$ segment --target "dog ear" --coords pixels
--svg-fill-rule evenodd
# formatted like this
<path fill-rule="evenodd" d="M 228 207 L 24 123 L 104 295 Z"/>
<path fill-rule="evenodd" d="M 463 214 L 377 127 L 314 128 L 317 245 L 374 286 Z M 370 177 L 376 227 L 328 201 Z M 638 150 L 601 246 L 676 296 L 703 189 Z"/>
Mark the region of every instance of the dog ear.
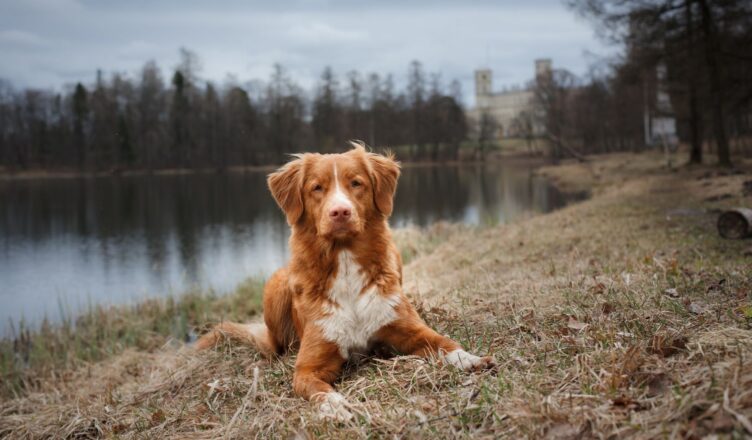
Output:
<path fill-rule="evenodd" d="M 292 226 L 298 222 L 302 216 L 304 209 L 302 197 L 303 169 L 303 161 L 300 155 L 296 159 L 286 164 L 273 173 L 269 174 L 267 180 L 269 188 L 275 200 L 286 216 L 288 224 Z"/>
<path fill-rule="evenodd" d="M 386 156 L 373 153 L 367 153 L 367 157 L 371 172 L 371 177 L 373 185 L 374 198 L 374 202 L 378 210 L 387 218 L 391 215 L 393 208 L 393 198 L 395 194 L 397 185 L 397 181 L 400 175 L 400 166 L 398 162 L 394 160 L 394 156 L 390 153 Z"/>

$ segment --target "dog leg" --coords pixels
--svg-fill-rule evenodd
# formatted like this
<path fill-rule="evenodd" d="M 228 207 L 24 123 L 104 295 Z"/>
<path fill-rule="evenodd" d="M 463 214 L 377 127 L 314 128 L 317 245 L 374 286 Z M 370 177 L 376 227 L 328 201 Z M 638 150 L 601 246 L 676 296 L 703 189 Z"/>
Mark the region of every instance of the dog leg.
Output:
<path fill-rule="evenodd" d="M 307 327 L 304 333 L 296 363 L 293 384 L 295 393 L 306 399 L 319 404 L 319 415 L 323 418 L 342 422 L 351 420 L 353 416 L 348 409 L 349 405 L 344 397 L 333 388 L 332 384 L 338 376 L 345 360 L 342 356 L 336 344 L 326 341 L 317 328 Z"/>
<path fill-rule="evenodd" d="M 292 302 L 292 292 L 289 286 L 289 277 L 287 268 L 283 268 L 275 272 L 266 283 L 264 287 L 263 305 L 264 313 L 264 320 L 269 331 L 270 338 L 274 341 L 279 354 L 286 351 L 295 338 L 295 332 L 293 323 L 291 306 Z"/>
<path fill-rule="evenodd" d="M 423 357 L 437 357 L 445 364 L 467 371 L 486 369 L 494 366 L 494 360 L 489 356 L 481 357 L 466 352 L 458 343 L 447 337 L 439 334 L 426 325 L 413 309 L 410 313 L 403 313 L 402 317 L 381 329 L 377 335 L 378 339 L 391 346 L 401 353 L 416 355 Z"/>

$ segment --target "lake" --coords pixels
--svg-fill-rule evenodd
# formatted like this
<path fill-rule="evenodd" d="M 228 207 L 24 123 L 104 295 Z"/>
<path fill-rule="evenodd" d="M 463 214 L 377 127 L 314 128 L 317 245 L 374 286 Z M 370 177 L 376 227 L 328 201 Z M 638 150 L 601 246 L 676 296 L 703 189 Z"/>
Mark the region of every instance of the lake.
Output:
<path fill-rule="evenodd" d="M 247 277 L 268 275 L 287 259 L 288 226 L 267 189 L 264 172 L 243 173 L 171 175 L 0 181 L 0 336 L 8 336 L 12 322 L 17 324 L 21 318 L 34 327 L 45 317 L 57 322 L 63 313 L 70 317 L 92 305 L 130 303 L 149 297 L 178 294 L 194 288 L 228 292 Z M 562 207 L 567 200 L 544 179 L 535 175 L 533 165 L 523 162 L 493 162 L 482 165 L 405 166 L 397 191 L 391 226 L 428 225 L 438 221 L 461 222 L 478 225 L 502 223 Z"/>

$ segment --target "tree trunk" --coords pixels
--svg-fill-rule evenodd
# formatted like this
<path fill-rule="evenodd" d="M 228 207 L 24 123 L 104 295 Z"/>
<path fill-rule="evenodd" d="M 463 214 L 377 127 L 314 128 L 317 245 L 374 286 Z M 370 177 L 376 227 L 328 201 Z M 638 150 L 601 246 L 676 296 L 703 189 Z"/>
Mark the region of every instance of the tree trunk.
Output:
<path fill-rule="evenodd" d="M 689 117 L 690 139 L 691 146 L 690 153 L 690 164 L 701 164 L 703 155 L 702 146 L 702 121 L 699 110 L 697 91 L 697 83 L 694 47 L 694 38 L 692 8 L 693 0 L 686 0 L 685 5 L 685 15 L 687 23 L 687 51 L 686 64 L 688 81 L 689 103 Z"/>
<path fill-rule="evenodd" d="M 697 0 L 700 7 L 702 19 L 702 26 L 705 39 L 704 48 L 710 83 L 714 135 L 716 140 L 719 165 L 724 166 L 731 166 L 729 146 L 725 130 L 725 123 L 723 111 L 723 87 L 720 75 L 720 68 L 717 55 L 717 39 L 715 33 L 712 12 L 707 0 Z"/>

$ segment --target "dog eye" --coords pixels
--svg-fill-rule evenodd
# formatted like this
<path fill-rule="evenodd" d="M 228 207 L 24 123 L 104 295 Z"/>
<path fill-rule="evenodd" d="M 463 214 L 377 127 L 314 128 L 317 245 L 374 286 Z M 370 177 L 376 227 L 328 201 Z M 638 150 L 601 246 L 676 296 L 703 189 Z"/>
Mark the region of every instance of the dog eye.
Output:
<path fill-rule="evenodd" d="M 355 188 L 356 187 L 360 187 L 362 185 L 360 181 L 356 180 L 354 180 L 351 182 L 351 186 Z"/>
<path fill-rule="evenodd" d="M 322 186 L 317 184 L 317 185 L 314 186 L 313 189 L 314 192 L 318 192 L 323 190 L 323 188 Z"/>

